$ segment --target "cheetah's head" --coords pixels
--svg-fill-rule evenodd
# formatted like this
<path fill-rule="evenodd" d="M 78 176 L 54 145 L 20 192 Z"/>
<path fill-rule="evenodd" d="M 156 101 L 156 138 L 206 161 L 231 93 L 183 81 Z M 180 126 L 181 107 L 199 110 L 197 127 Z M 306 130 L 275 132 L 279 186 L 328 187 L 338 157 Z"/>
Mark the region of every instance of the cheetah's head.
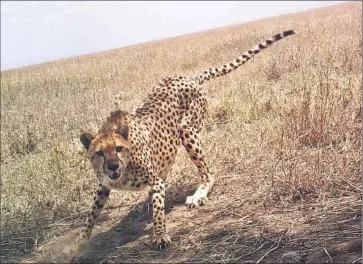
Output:
<path fill-rule="evenodd" d="M 114 181 L 118 180 L 125 170 L 128 163 L 129 157 L 129 145 L 127 139 L 127 131 L 111 131 L 113 132 L 100 133 L 95 136 L 88 133 L 82 133 L 80 136 L 80 140 L 87 151 L 91 160 L 94 169 L 96 174 L 100 181 Z"/>

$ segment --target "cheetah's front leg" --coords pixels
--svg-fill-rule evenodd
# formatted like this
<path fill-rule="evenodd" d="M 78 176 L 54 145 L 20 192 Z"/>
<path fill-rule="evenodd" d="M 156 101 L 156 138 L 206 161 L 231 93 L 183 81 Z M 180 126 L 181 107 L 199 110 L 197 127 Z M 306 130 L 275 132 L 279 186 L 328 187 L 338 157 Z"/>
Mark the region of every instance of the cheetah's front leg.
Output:
<path fill-rule="evenodd" d="M 153 214 L 153 233 L 152 242 L 153 246 L 160 250 L 166 248 L 171 242 L 169 235 L 167 234 L 165 216 L 164 202 L 165 198 L 165 184 L 163 180 L 159 178 L 154 178 L 151 182 L 152 186 L 151 187 L 152 194 Z"/>
<path fill-rule="evenodd" d="M 109 197 L 110 191 L 108 188 L 100 184 L 99 187 L 96 192 L 92 206 L 88 214 L 86 221 L 82 230 L 75 243 L 75 248 L 72 249 L 73 253 L 76 253 L 81 247 L 85 245 L 90 238 L 92 233 L 92 230 L 101 212 Z"/>

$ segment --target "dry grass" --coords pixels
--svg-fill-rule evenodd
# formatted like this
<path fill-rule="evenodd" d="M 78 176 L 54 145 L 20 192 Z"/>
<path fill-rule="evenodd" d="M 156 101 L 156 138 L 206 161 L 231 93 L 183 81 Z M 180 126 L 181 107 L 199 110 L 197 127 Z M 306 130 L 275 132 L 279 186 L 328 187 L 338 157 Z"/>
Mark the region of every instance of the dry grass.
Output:
<path fill-rule="evenodd" d="M 122 108 L 131 111 L 150 90 L 153 83 L 167 75 L 185 75 L 226 62 L 265 38 L 285 29 L 295 29 L 299 33 L 276 44 L 230 75 L 212 81 L 205 87 L 211 97 L 203 137 L 206 158 L 217 178 L 217 191 L 214 212 L 237 219 L 257 211 L 287 208 L 313 201 L 324 207 L 334 200 L 338 209 L 344 206 L 344 197 L 353 197 L 355 209 L 361 205 L 361 156 L 362 82 L 362 3 L 345 4 L 218 29 L 110 51 L 13 70 L 1 72 L 1 227 L 2 259 L 36 247 L 41 242 L 55 235 L 48 228 L 74 218 L 83 221 L 82 214 L 89 204 L 96 183 L 91 168 L 78 141 L 79 134 L 85 130 L 96 131 L 103 120 L 114 107 L 114 94 L 121 93 L 123 100 Z M 195 169 L 182 150 L 168 180 L 179 187 L 186 181 L 196 183 Z M 135 194 L 112 193 L 109 206 L 119 205 L 129 207 L 140 201 Z M 203 253 L 198 260 L 214 261 Z M 222 254 L 214 252 L 214 257 L 223 262 Z M 184 236 L 180 236 L 180 245 L 183 246 Z"/>

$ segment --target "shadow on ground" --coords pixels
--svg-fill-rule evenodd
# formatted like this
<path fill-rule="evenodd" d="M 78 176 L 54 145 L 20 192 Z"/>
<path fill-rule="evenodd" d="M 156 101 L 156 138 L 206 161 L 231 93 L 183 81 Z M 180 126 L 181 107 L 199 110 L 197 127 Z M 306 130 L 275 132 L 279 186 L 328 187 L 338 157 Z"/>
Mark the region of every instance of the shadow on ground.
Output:
<path fill-rule="evenodd" d="M 229 229 L 220 229 L 212 234 L 208 235 L 201 239 L 200 248 L 193 253 L 193 255 L 185 259 L 185 262 L 194 263 L 206 262 L 213 263 L 308 263 L 362 263 L 361 253 L 362 251 L 362 212 L 359 206 L 356 209 L 348 213 L 343 211 L 341 215 L 331 215 L 326 219 L 318 224 L 315 222 L 313 227 L 294 234 L 290 234 L 288 229 L 277 231 L 266 229 L 267 225 L 262 222 L 252 223 L 248 229 L 243 225 L 234 225 Z M 286 252 L 294 252 L 294 259 L 288 256 L 282 257 Z"/>
<path fill-rule="evenodd" d="M 328 209 L 319 202 L 312 201 L 287 207 L 288 210 L 272 207 L 265 210 L 256 208 L 249 212 L 245 211 L 247 207 L 233 202 L 232 195 L 226 200 L 218 190 L 218 186 L 211 194 L 209 203 L 205 206 L 189 210 L 183 205 L 186 197 L 194 192 L 196 186 L 192 182 L 181 186 L 172 186 L 167 190 L 166 209 L 167 224 L 172 240 L 172 244 L 168 250 L 158 251 L 151 248 L 151 240 L 148 232 L 144 232 L 145 227 L 152 222 L 152 212 L 148 210 L 149 199 L 145 200 L 134 205 L 131 210 L 121 212 L 114 208 L 102 213 L 99 223 L 99 230 L 93 235 L 86 248 L 70 262 L 75 263 L 198 263 L 203 262 L 214 263 L 362 263 L 361 253 L 362 249 L 362 216 L 361 197 L 355 196 L 349 197 Z M 73 229 L 73 239 L 68 234 L 62 243 L 53 242 L 53 249 L 42 252 L 41 258 L 31 259 L 30 262 L 51 263 L 60 263 L 69 262 L 54 257 L 61 246 L 73 242 L 80 230 Z M 294 251 L 298 254 L 299 262 L 283 262 L 280 256 L 289 251 Z"/>
<path fill-rule="evenodd" d="M 195 209 L 190 219 L 182 218 L 187 212 L 184 206 L 177 206 L 184 203 L 186 193 L 181 194 L 177 189 L 170 189 L 168 196 L 170 197 L 167 205 L 169 218 L 168 224 L 171 228 L 172 245 L 168 250 L 156 251 L 150 247 L 150 238 L 143 230 L 147 224 L 152 221 L 150 212 L 147 211 L 147 201 L 141 202 L 118 224 L 113 228 L 107 231 L 96 235 L 91 239 L 89 247 L 80 257 L 73 259 L 73 263 L 118 263 L 122 262 L 133 263 L 159 263 L 163 262 L 192 263 L 206 262 L 211 263 L 339 263 L 362 263 L 361 253 L 362 249 L 362 209 L 359 203 L 343 210 L 322 215 L 312 213 L 306 216 L 306 220 L 298 231 L 291 233 L 289 228 L 282 229 L 283 225 L 278 228 L 271 227 L 271 223 L 266 220 L 266 214 L 273 214 L 273 212 L 266 212 L 251 218 L 242 218 L 238 219 L 234 216 L 217 216 L 208 220 L 208 216 L 216 211 L 212 203 L 204 208 Z M 283 254 L 290 251 L 296 252 L 295 259 L 286 260 L 281 258 Z M 189 189 L 191 194 L 195 186 L 191 185 Z M 178 227 L 174 225 L 175 221 L 180 223 Z"/>

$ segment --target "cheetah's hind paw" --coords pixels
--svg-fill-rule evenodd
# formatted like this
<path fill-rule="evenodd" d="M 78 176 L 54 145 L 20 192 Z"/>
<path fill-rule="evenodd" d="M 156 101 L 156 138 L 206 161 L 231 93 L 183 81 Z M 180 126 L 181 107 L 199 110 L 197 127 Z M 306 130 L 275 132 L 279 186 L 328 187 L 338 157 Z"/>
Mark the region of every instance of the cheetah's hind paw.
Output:
<path fill-rule="evenodd" d="M 199 187 L 196 192 L 192 196 L 188 196 L 185 203 L 186 204 L 188 208 L 192 208 L 205 205 L 208 200 L 207 194 L 208 196 L 208 190 L 207 188 L 202 186 L 203 187 Z"/>

